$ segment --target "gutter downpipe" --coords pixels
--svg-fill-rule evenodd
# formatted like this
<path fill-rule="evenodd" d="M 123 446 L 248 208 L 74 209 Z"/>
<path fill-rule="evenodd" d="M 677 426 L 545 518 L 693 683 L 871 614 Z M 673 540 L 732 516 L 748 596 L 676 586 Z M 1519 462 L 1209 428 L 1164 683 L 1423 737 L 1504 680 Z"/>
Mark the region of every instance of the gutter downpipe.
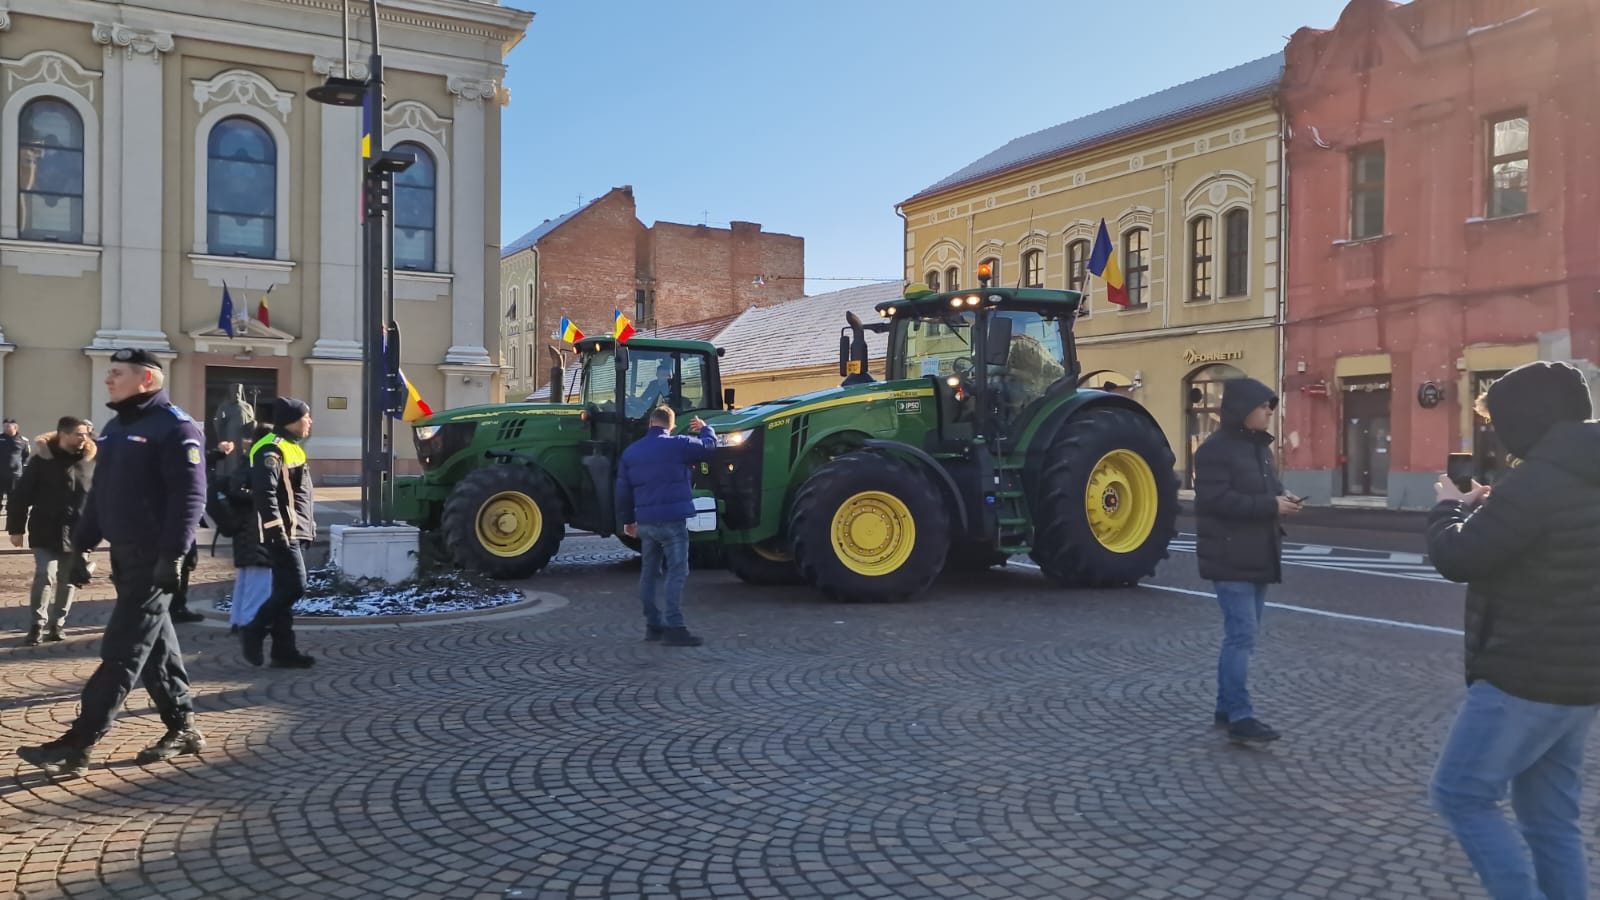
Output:
<path fill-rule="evenodd" d="M 1281 89 L 1273 96 L 1273 107 L 1279 118 L 1279 205 L 1278 212 L 1279 222 L 1278 298 L 1276 314 L 1277 346 L 1277 388 L 1280 399 L 1286 396 L 1287 308 L 1288 272 L 1290 261 L 1289 226 L 1289 192 L 1290 188 L 1288 148 L 1290 135 L 1290 127 Z M 1286 399 L 1281 399 L 1279 405 L 1277 429 L 1283 440 L 1279 441 L 1279 473 L 1284 473 L 1289 444 L 1288 436 L 1284 434 Z"/>

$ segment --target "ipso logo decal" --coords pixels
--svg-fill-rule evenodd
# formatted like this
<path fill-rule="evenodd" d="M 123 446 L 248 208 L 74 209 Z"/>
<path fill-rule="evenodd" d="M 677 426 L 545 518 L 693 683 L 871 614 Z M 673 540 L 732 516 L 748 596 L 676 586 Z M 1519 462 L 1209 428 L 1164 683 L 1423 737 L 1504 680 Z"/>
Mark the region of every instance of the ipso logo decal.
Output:
<path fill-rule="evenodd" d="M 897 414 L 904 415 L 920 414 L 922 407 L 922 399 L 901 399 L 896 401 Z"/>

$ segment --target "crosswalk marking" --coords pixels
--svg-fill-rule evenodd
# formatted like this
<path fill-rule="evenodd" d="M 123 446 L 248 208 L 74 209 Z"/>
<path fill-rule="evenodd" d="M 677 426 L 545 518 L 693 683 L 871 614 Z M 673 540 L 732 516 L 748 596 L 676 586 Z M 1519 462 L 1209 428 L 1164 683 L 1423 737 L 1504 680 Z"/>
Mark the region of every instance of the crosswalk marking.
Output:
<path fill-rule="evenodd" d="M 1333 571 L 1349 572 L 1436 583 L 1448 583 L 1420 553 L 1373 551 L 1320 545 L 1284 543 L 1283 562 L 1289 565 Z M 1169 542 L 1169 551 L 1183 553 L 1194 553 L 1196 549 L 1194 535 L 1183 534 Z"/>

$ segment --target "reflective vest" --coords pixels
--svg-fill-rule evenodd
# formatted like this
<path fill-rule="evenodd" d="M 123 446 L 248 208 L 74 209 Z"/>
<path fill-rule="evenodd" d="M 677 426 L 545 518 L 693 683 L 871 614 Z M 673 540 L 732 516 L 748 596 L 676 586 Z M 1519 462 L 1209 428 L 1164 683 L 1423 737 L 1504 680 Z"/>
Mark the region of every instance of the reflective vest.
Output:
<path fill-rule="evenodd" d="M 256 441 L 249 451 L 249 462 L 253 467 L 257 451 L 268 445 L 276 445 L 284 457 L 284 463 L 287 468 L 294 468 L 305 465 L 307 461 L 307 456 L 303 448 L 297 443 L 291 440 L 287 440 L 275 433 L 268 433 Z"/>

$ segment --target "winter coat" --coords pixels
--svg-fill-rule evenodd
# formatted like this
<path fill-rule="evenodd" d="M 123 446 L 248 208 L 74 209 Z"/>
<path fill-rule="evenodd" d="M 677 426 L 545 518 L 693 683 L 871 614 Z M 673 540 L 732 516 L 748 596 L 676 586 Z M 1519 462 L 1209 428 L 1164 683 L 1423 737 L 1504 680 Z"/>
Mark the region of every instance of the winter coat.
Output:
<path fill-rule="evenodd" d="M 1444 577 L 1468 584 L 1465 638 L 1465 664 L 1468 683 L 1481 679 L 1514 696 L 1539 703 L 1583 706 L 1600 704 L 1600 422 L 1566 422 L 1554 425 L 1528 451 L 1525 460 L 1505 473 L 1484 501 L 1471 511 L 1456 502 L 1439 503 L 1429 515 L 1428 542 L 1431 561 Z M 1497 414 L 1494 421 L 1498 433 L 1504 424 Z M 1501 439 L 1509 449 L 1518 441 Z"/>
<path fill-rule="evenodd" d="M 28 455 L 29 441 L 20 434 L 12 436 L 0 434 L 0 491 L 10 491 L 23 471 Z"/>
<path fill-rule="evenodd" d="M 126 547 L 167 560 L 182 560 L 194 544 L 196 529 L 203 516 L 206 497 L 206 479 L 203 461 L 203 433 L 191 417 L 172 402 L 164 389 L 107 405 L 118 413 L 104 428 L 99 441 L 96 482 L 72 543 L 79 550 L 93 550 L 103 539 L 114 547 Z"/>
<path fill-rule="evenodd" d="M 56 431 L 35 438 L 29 460 L 12 493 L 7 532 L 14 535 L 27 534 L 29 548 L 61 553 L 70 552 L 72 533 L 81 517 L 92 485 L 98 451 L 93 439 L 85 441 L 79 453 L 69 453 L 61 447 Z"/>
<path fill-rule="evenodd" d="M 618 524 L 649 524 L 684 521 L 696 515 L 693 501 L 692 478 L 694 465 L 710 458 L 716 446 L 714 430 L 705 425 L 698 435 L 669 435 L 664 427 L 651 427 L 645 437 L 635 442 L 624 451 L 619 462 L 616 486 Z"/>
<path fill-rule="evenodd" d="M 1221 427 L 1204 441 L 1195 456 L 1195 494 L 1197 553 L 1200 576 L 1206 580 L 1276 583 L 1281 581 L 1282 533 L 1279 522 L 1278 497 L 1284 492 L 1271 459 L 1272 435 L 1244 428 L 1244 421 L 1250 412 L 1265 402 L 1276 402 L 1276 394 L 1264 384 L 1251 378 L 1227 381 L 1221 406 Z"/>
<path fill-rule="evenodd" d="M 257 442 L 250 452 L 250 491 L 256 515 L 256 539 L 269 544 L 282 537 L 292 542 L 306 543 L 314 540 L 316 533 L 314 514 L 313 485 L 305 454 L 295 440 L 272 431 Z"/>

